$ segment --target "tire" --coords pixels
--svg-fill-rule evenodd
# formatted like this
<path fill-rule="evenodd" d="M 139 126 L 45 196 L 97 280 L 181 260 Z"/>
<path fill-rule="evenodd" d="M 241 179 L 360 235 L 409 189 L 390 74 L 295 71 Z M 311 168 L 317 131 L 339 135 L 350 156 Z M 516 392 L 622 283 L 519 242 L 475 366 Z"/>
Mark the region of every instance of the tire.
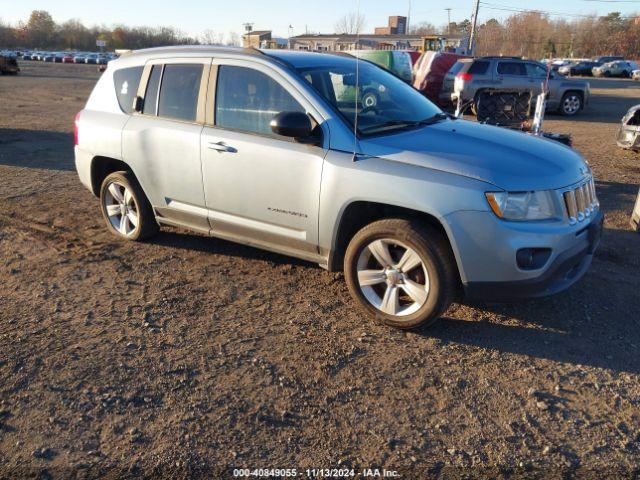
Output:
<path fill-rule="evenodd" d="M 132 172 L 126 171 L 118 171 L 107 176 L 102 183 L 100 191 L 100 204 L 103 217 L 110 232 L 122 239 L 133 241 L 139 241 L 150 238 L 159 231 L 159 227 L 150 204 Z"/>
<path fill-rule="evenodd" d="M 385 219 L 369 224 L 356 233 L 347 247 L 344 262 L 345 279 L 349 290 L 361 309 L 386 325 L 402 329 L 410 329 L 422 326 L 432 325 L 449 306 L 455 297 L 459 279 L 454 258 L 447 241 L 439 231 L 430 226 L 407 219 Z M 389 260 L 384 264 L 378 259 L 386 256 Z"/>
<path fill-rule="evenodd" d="M 622 75 L 624 79 L 625 78 L 630 78 L 631 76 L 631 72 L 627 71 L 624 71 Z"/>
<path fill-rule="evenodd" d="M 574 116 L 583 108 L 583 104 L 582 97 L 579 93 L 573 92 L 566 92 L 563 96 L 560 102 L 559 109 L 560 113 L 565 116 Z"/>
<path fill-rule="evenodd" d="M 603 76 L 608 78 L 609 77 L 611 76 L 611 73 L 608 71 L 604 71 Z"/>

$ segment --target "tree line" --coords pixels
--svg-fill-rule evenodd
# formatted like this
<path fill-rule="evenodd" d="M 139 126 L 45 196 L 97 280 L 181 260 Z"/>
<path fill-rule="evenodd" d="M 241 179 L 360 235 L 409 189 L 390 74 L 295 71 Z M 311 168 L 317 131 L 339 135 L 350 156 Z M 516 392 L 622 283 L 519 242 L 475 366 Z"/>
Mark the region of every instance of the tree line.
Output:
<path fill-rule="evenodd" d="M 105 40 L 109 50 L 122 49 L 137 49 L 168 45 L 177 45 L 207 43 L 238 43 L 240 37 L 236 34 L 232 33 L 227 36 L 206 31 L 201 39 L 184 34 L 174 27 L 150 27 L 146 26 L 132 27 L 121 25 L 116 25 L 112 27 L 100 26 L 88 27 L 78 20 L 73 19 L 60 23 L 55 22 L 49 12 L 42 10 L 34 10 L 26 22 L 20 22 L 15 27 L 0 20 L 0 47 L 15 48 L 14 47 L 53 50 L 96 50 L 96 40 Z"/>
<path fill-rule="evenodd" d="M 591 57 L 601 55 L 620 55 L 632 59 L 640 58 L 640 17 L 622 15 L 617 11 L 604 16 L 589 16 L 571 20 L 561 19 L 553 19 L 541 13 L 527 12 L 511 16 L 501 22 L 493 18 L 479 26 L 478 32 L 476 53 L 480 55 L 515 55 L 531 58 L 568 57 Z"/>
<path fill-rule="evenodd" d="M 481 55 L 515 55 L 530 58 L 557 57 L 586 57 L 614 54 L 632 58 L 640 58 L 640 17 L 622 15 L 617 11 L 604 16 L 585 16 L 569 20 L 562 18 L 556 19 L 539 12 L 524 12 L 514 14 L 502 20 L 491 19 L 478 25 L 476 54 Z M 0 21 L 0 47 L 15 47 L 57 50 L 73 49 L 84 50 L 95 50 L 97 39 L 106 41 L 108 49 L 137 49 L 165 45 L 190 44 L 240 44 L 240 36 L 234 32 L 226 35 L 208 30 L 200 37 L 187 36 L 174 27 L 133 27 L 118 25 L 111 27 L 99 26 L 87 27 L 78 20 L 73 19 L 57 24 L 46 10 L 37 10 L 32 12 L 27 22 L 20 22 L 16 27 Z M 466 20 L 437 28 L 428 21 L 411 26 L 411 34 L 446 34 L 469 35 L 470 22 Z M 336 24 L 336 29 L 345 32 L 362 31 L 365 17 L 353 15 L 346 16 Z"/>
<path fill-rule="evenodd" d="M 538 12 L 523 12 L 514 14 L 502 20 L 493 18 L 478 25 L 476 48 L 476 55 L 510 55 L 536 59 L 552 57 L 591 57 L 601 55 L 621 55 L 631 59 L 640 59 L 640 15 L 623 15 L 617 11 L 604 16 L 579 15 L 570 20 L 562 18 L 558 19 Z M 466 19 L 438 27 L 427 21 L 410 25 L 409 33 L 420 35 L 458 35 L 469 38 L 472 23 Z M 365 17 L 351 14 L 342 18 L 335 26 L 337 33 L 353 33 L 364 30 Z"/>

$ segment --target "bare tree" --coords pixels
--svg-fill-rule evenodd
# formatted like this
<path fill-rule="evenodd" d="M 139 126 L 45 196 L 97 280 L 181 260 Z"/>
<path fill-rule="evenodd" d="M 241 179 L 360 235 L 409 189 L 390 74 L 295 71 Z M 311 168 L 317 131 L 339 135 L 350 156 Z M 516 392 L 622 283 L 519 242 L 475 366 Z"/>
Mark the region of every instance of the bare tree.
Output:
<path fill-rule="evenodd" d="M 202 34 L 199 39 L 201 44 L 210 45 L 224 45 L 224 33 L 217 33 L 210 29 L 206 29 Z"/>
<path fill-rule="evenodd" d="M 429 22 L 421 22 L 421 23 L 411 26 L 409 33 L 415 35 L 432 35 L 438 33 L 439 29 L 436 28 L 435 25 Z"/>
<path fill-rule="evenodd" d="M 227 34 L 227 38 L 226 45 L 231 46 L 241 46 L 242 44 L 242 40 L 241 36 L 237 32 L 231 31 Z"/>
<path fill-rule="evenodd" d="M 365 25 L 365 19 L 364 15 L 354 12 L 352 12 L 345 15 L 338 20 L 335 25 L 335 33 L 342 34 L 354 34 L 361 33 Z"/>

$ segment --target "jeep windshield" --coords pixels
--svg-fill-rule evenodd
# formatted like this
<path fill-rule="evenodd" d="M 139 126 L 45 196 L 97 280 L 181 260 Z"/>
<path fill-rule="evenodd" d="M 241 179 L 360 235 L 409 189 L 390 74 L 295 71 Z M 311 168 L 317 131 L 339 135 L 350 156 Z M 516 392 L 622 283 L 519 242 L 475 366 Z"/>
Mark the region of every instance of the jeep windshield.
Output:
<path fill-rule="evenodd" d="M 442 111 L 416 90 L 397 77 L 366 61 L 345 61 L 341 56 L 339 63 L 314 66 L 298 67 L 297 70 L 306 81 L 310 83 L 319 94 L 338 110 L 350 125 L 363 135 L 370 135 L 388 133 L 399 130 L 414 128 L 447 118 Z"/>

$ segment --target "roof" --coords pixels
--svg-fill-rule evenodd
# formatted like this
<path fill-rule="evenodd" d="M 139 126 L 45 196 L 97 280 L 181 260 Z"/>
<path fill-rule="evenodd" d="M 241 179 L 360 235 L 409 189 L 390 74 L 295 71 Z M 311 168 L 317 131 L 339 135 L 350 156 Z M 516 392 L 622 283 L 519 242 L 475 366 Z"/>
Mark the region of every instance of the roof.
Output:
<path fill-rule="evenodd" d="M 280 49 L 268 49 L 264 50 L 252 48 L 194 45 L 182 46 L 160 47 L 136 50 L 123 55 L 117 60 L 113 61 L 120 65 L 125 66 L 129 64 L 135 65 L 147 60 L 158 58 L 178 56 L 192 57 L 213 56 L 250 56 L 254 58 L 281 64 L 285 63 L 290 66 L 296 67 L 306 67 L 319 65 L 334 64 L 353 61 L 333 54 L 328 54 Z"/>
<path fill-rule="evenodd" d="M 295 68 L 304 68 L 316 66 L 324 66 L 328 64 L 339 66 L 349 64 L 355 61 L 355 58 L 347 55 L 340 55 L 333 53 L 325 53 L 289 50 L 279 49 L 281 50 L 265 50 L 263 53 L 270 57 L 283 61 Z"/>
<path fill-rule="evenodd" d="M 260 36 L 270 34 L 273 32 L 270 30 L 253 30 L 249 32 L 247 32 L 242 36 L 248 36 L 255 35 Z"/>
<path fill-rule="evenodd" d="M 162 56 L 180 54 L 187 54 L 212 55 L 224 53 L 243 54 L 260 54 L 260 51 L 253 48 L 234 47 L 224 46 L 198 45 L 182 45 L 180 46 L 172 46 L 158 47 L 134 50 L 126 55 L 127 58 L 139 56 Z"/>

